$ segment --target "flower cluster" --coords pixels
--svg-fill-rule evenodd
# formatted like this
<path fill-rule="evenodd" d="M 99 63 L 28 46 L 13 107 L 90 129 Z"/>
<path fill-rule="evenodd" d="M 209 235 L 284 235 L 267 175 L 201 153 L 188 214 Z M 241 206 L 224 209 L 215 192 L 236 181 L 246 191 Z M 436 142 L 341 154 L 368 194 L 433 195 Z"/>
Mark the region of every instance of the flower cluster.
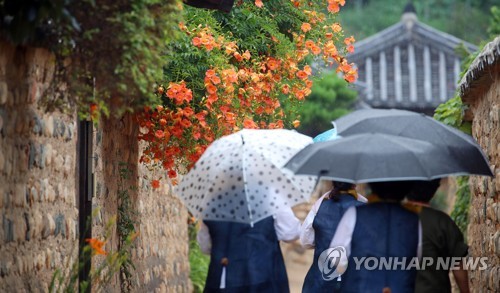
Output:
<path fill-rule="evenodd" d="M 148 108 L 137 118 L 141 128 L 139 139 L 147 142 L 147 146 L 141 157 L 141 162 L 160 165 L 165 169 L 169 178 L 175 178 L 177 173 L 189 170 L 203 153 L 210 143 L 220 136 L 229 134 L 243 128 L 270 128 L 299 127 L 300 121 L 290 112 L 286 112 L 285 103 L 298 105 L 311 93 L 313 70 L 306 60 L 322 60 L 325 64 L 336 65 L 336 70 L 343 74 L 345 81 L 354 82 L 357 77 L 357 70 L 345 59 L 345 54 L 353 51 L 354 37 L 342 38 L 342 27 L 338 22 L 328 23 L 321 7 L 312 5 L 319 2 L 293 0 L 287 9 L 300 11 L 301 18 L 294 27 L 282 33 L 271 34 L 265 31 L 257 32 L 251 39 L 262 39 L 263 44 L 247 45 L 244 40 L 246 36 L 238 37 L 237 32 L 225 31 L 211 27 L 205 19 L 198 25 L 199 12 L 187 22 L 179 25 L 180 31 L 184 33 L 186 44 L 175 57 L 182 58 L 196 58 L 192 66 L 207 66 L 198 77 L 182 73 L 189 71 L 188 63 L 179 63 L 187 68 L 168 69 L 170 81 L 157 87 L 155 92 L 162 100 L 164 105 Z M 271 4 L 256 0 L 255 3 L 241 2 L 235 5 L 237 9 L 250 11 L 249 18 L 264 12 L 272 16 L 280 6 L 266 7 Z M 334 14 L 345 4 L 345 0 L 328 0 L 328 11 Z M 150 181 L 155 189 L 160 186 L 158 179 Z M 272 20 L 268 18 L 261 20 L 266 23 Z"/>

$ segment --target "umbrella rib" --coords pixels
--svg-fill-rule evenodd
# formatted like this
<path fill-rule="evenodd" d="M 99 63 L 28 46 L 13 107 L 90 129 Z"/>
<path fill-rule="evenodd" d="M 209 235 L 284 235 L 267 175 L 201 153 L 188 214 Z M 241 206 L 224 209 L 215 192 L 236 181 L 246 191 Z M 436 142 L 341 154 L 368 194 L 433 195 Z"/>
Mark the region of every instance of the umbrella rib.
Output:
<path fill-rule="evenodd" d="M 425 166 L 422 163 L 420 159 L 417 155 L 412 152 L 410 152 L 410 156 L 411 155 L 415 157 L 417 162 L 419 163 L 419 167 L 423 170 L 426 175 L 426 176 L 429 180 L 432 176 Z M 402 144 L 397 141 L 393 141 L 402 147 L 406 148 L 406 146 Z"/>
<path fill-rule="evenodd" d="M 249 194 L 248 186 L 247 182 L 246 169 L 245 167 L 246 159 L 245 145 L 243 139 L 243 135 L 242 138 L 242 142 L 243 140 L 242 149 L 242 166 L 243 180 L 245 197 L 247 204 L 248 211 L 248 215 L 250 222 L 252 228 L 254 224 L 253 220 L 252 209 L 250 203 L 248 194 Z"/>

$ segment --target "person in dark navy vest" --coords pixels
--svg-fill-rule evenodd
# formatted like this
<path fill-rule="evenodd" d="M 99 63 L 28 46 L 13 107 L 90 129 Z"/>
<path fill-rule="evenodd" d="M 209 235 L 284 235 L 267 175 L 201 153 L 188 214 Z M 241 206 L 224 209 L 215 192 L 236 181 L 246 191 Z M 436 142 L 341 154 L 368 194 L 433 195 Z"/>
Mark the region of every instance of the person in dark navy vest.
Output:
<path fill-rule="evenodd" d="M 299 238 L 300 221 L 294 215 L 290 208 L 279 211 L 276 215 L 268 217 L 252 225 L 232 222 L 204 220 L 198 233 L 197 239 L 203 252 L 211 256 L 204 292 L 211 292 L 250 293 L 254 292 L 263 293 L 284 293 L 289 292 L 289 285 L 285 266 L 280 246 L 279 241 L 291 242 Z"/>
<path fill-rule="evenodd" d="M 333 292 L 339 285 L 337 280 L 326 281 L 318 266 L 318 260 L 322 252 L 327 249 L 343 214 L 349 207 L 361 205 L 367 200 L 355 191 L 355 184 L 337 181 L 333 181 L 331 190 L 319 198 L 314 205 L 301 226 L 300 240 L 303 247 L 315 249 L 313 262 L 305 278 L 302 290 L 303 293 L 314 292 Z"/>
<path fill-rule="evenodd" d="M 414 181 L 395 181 L 391 182 L 369 183 L 372 193 L 368 198 L 369 204 L 349 208 L 344 214 L 330 244 L 331 248 L 342 246 L 347 253 L 337 266 L 335 271 L 343 273 L 340 292 L 408 293 L 414 292 L 417 264 L 412 265 L 412 261 L 417 261 L 421 254 L 421 227 L 418 214 L 412 209 L 401 204 L 401 202 L 413 187 Z"/>

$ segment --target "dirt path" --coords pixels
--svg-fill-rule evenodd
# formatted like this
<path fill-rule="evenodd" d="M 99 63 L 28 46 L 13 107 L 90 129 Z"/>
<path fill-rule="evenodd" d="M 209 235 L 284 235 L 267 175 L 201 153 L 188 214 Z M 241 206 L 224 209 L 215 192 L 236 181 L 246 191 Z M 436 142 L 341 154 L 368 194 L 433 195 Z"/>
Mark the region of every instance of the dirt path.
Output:
<path fill-rule="evenodd" d="M 296 243 L 282 243 L 282 250 L 287 270 L 291 293 L 301 293 L 303 283 L 305 276 L 311 265 L 313 257 L 313 250 L 307 250 L 303 249 L 299 243 L 295 242 Z"/>

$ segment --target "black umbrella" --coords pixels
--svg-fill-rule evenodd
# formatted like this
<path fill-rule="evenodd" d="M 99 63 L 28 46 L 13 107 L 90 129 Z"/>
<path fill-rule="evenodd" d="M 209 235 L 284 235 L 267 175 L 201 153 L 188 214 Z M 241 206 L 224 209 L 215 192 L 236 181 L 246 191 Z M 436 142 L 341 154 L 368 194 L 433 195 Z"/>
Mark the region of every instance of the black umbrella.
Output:
<path fill-rule="evenodd" d="M 447 147 L 449 152 L 462 167 L 463 171 L 471 174 L 480 175 L 493 176 L 487 159 L 481 148 L 472 137 L 454 128 L 444 124 L 424 114 L 409 111 L 392 109 L 363 109 L 351 113 L 336 120 L 337 131 L 340 136 L 346 136 L 363 133 L 383 133 L 426 141 L 435 144 Z"/>
<path fill-rule="evenodd" d="M 452 175 L 466 175 L 470 174 L 463 167 L 450 153 L 446 147 L 415 139 L 378 133 L 364 133 L 345 137 L 335 140 L 320 142 L 308 145 L 289 160 L 284 167 L 297 174 L 318 176 L 324 179 L 343 181 L 355 183 L 385 181 L 412 180 L 428 180 L 445 177 Z"/>

